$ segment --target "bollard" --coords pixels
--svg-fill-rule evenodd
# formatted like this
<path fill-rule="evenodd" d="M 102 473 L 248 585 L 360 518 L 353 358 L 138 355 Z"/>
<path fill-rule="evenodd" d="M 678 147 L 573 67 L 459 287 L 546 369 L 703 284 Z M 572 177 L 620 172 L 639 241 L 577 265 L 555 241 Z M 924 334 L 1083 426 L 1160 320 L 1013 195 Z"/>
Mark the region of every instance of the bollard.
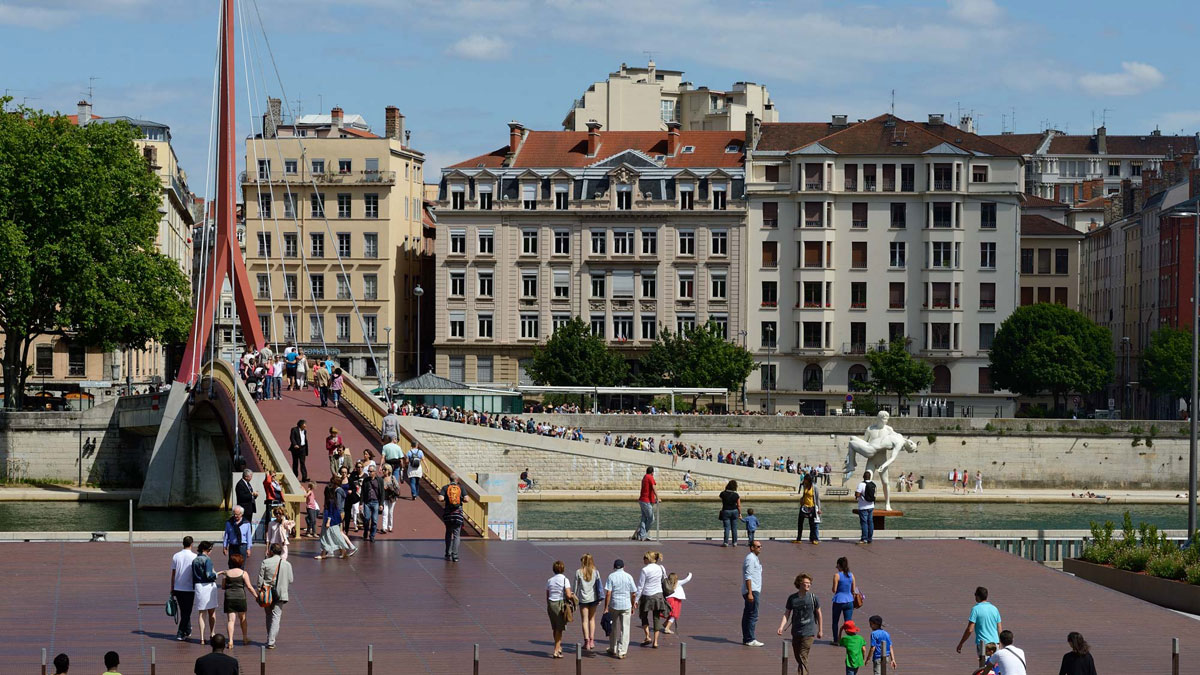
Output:
<path fill-rule="evenodd" d="M 686 662 L 687 660 L 686 643 L 681 641 L 680 646 L 680 675 L 686 675 Z"/>
<path fill-rule="evenodd" d="M 1180 663 L 1179 658 L 1179 640 L 1177 637 L 1172 639 L 1172 675 L 1179 675 L 1179 667 Z"/>
<path fill-rule="evenodd" d="M 788 644 L 786 640 L 782 640 L 781 643 L 781 659 L 782 663 L 781 670 L 782 675 L 788 675 Z"/>
<path fill-rule="evenodd" d="M 265 646 L 260 646 L 260 675 L 266 675 L 266 650 Z"/>
<path fill-rule="evenodd" d="M 575 669 L 576 675 L 582 675 L 582 651 L 580 643 L 576 643 L 575 646 L 576 659 L 575 660 Z"/>
<path fill-rule="evenodd" d="M 479 645 L 476 643 L 473 648 L 474 655 L 473 660 L 473 675 L 479 675 Z"/>
<path fill-rule="evenodd" d="M 152 646 L 151 649 L 151 654 L 150 675 L 156 675 L 156 647 Z"/>
<path fill-rule="evenodd" d="M 42 675 L 47 675 L 47 649 L 42 647 L 41 671 Z"/>
<path fill-rule="evenodd" d="M 367 675 L 373 675 L 373 644 L 368 644 L 367 653 Z"/>

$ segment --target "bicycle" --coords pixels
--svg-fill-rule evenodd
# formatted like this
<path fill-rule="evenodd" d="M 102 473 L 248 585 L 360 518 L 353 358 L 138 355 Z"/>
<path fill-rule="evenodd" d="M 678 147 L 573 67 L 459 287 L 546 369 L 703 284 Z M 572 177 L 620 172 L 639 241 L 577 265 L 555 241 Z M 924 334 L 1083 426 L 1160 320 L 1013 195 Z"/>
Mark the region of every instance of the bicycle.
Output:
<path fill-rule="evenodd" d="M 690 485 L 687 483 L 680 483 L 678 490 L 679 494 L 690 494 L 699 495 L 703 493 L 697 483 Z"/>
<path fill-rule="evenodd" d="M 518 494 L 538 493 L 542 492 L 540 486 L 535 481 L 531 480 L 526 483 L 519 482 L 518 487 Z"/>

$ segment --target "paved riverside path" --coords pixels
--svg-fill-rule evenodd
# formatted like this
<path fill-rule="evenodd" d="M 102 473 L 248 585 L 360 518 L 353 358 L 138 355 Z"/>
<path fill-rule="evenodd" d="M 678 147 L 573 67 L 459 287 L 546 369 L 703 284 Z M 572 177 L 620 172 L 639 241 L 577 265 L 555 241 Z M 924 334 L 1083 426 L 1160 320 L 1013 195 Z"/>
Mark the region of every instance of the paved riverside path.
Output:
<path fill-rule="evenodd" d="M 328 455 L 324 443 L 330 427 L 336 427 L 355 460 L 361 459 L 364 449 L 372 449 L 378 463 L 381 459 L 381 441 L 369 434 L 344 412 L 331 404 L 323 409 L 310 388 L 305 391 L 285 391 L 281 400 L 260 401 L 258 407 L 285 456 L 291 462 L 291 455 L 287 450 L 290 444 L 290 432 L 300 418 L 307 421 L 309 449 L 307 464 L 309 478 L 314 481 L 319 504 L 324 507 L 323 488 L 330 478 Z M 401 485 L 402 499 L 397 500 L 394 520 L 395 530 L 387 535 L 378 534 L 376 539 L 439 538 L 444 537 L 444 527 L 440 517 L 441 509 L 427 492 L 415 502 L 407 498 L 411 493 L 406 485 Z M 358 543 L 361 532 L 350 533 L 352 542 Z M 302 517 L 299 525 L 304 526 Z"/>
<path fill-rule="evenodd" d="M 677 636 L 663 636 L 658 650 L 640 647 L 636 620 L 629 658 L 621 662 L 596 653 L 584 655 L 583 673 L 678 673 L 678 641 L 687 641 L 691 673 L 780 673 L 780 640 L 774 634 L 795 574 L 804 571 L 815 577 L 814 588 L 826 613 L 826 638 L 813 646 L 814 673 L 840 673 L 844 650 L 829 645 L 829 588 L 836 557 L 847 555 L 867 602 L 853 618 L 862 624 L 870 614 L 882 614 L 897 645 L 901 673 L 962 674 L 974 668 L 973 646 L 953 652 L 968 615 L 975 586 L 985 584 L 1028 658 L 1031 673 L 1056 673 L 1069 630 L 1079 630 L 1089 640 L 1101 673 L 1170 672 L 1170 637 L 1180 637 L 1183 664 L 1200 660 L 1200 622 L 969 541 L 880 541 L 868 547 L 829 542 L 817 547 L 767 541 L 764 547 L 764 595 L 757 636 L 767 645 L 756 650 L 739 645 L 740 567 L 747 548 L 728 549 L 706 542 L 464 542 L 462 563 L 450 566 L 441 560 L 441 541 L 382 541 L 347 561 L 317 561 L 298 554 L 315 543 L 301 542 L 292 551 L 295 578 L 276 650 L 267 652 L 267 673 L 365 673 L 366 644 L 375 644 L 376 672 L 471 673 L 472 643 L 480 644 L 481 673 L 572 673 L 579 622 L 569 625 L 565 660 L 550 660 L 551 637 L 545 610 L 545 583 L 554 559 L 564 560 L 572 576 L 581 553 L 592 552 L 606 575 L 614 557 L 624 558 L 636 578 L 644 549 L 662 550 L 668 570 L 693 574 Z M 37 673 L 41 648 L 68 653 L 79 672 L 98 672 L 104 651 L 119 651 L 124 675 L 149 673 L 151 647 L 156 647 L 158 673 L 187 673 L 208 647 L 174 641 L 174 624 L 164 613 L 170 557 L 178 547 L 100 543 L 0 543 L 0 579 L 6 595 L 0 606 L 0 672 Z M 255 672 L 265 631 L 262 612 L 252 605 L 248 614 L 252 646 L 232 649 L 245 672 Z M 252 553 L 251 570 L 256 573 L 262 554 L 260 547 Z"/>

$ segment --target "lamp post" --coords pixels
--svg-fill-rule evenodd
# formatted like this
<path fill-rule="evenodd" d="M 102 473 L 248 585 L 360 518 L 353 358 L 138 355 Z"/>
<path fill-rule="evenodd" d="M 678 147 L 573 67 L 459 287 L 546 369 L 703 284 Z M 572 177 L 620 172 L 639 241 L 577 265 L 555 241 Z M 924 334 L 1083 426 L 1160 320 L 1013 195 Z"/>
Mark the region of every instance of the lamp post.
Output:
<path fill-rule="evenodd" d="M 421 359 L 420 355 L 421 341 L 421 298 L 425 292 L 419 284 L 413 288 L 413 295 L 417 298 L 416 351 L 416 374 L 419 378 L 421 374 Z"/>
<path fill-rule="evenodd" d="M 1130 360 L 1131 344 L 1131 339 L 1127 336 L 1122 336 L 1121 342 L 1124 359 L 1123 374 L 1122 401 L 1122 415 L 1123 419 L 1128 419 L 1132 416 L 1129 413 L 1129 400 L 1131 389 Z"/>
<path fill-rule="evenodd" d="M 1197 422 L 1197 408 L 1200 403 L 1200 391 L 1198 387 L 1197 376 L 1200 370 L 1200 313 L 1198 302 L 1200 298 L 1200 240 L 1200 199 L 1192 199 L 1190 208 L 1181 209 L 1169 215 L 1177 217 L 1194 216 L 1193 231 L 1193 250 L 1190 264 L 1193 281 L 1190 309 L 1191 315 L 1190 319 L 1192 332 L 1191 395 L 1189 413 L 1190 436 L 1189 441 L 1188 516 L 1187 530 L 1189 542 L 1194 542 L 1197 528 L 1197 475 L 1198 471 Z"/>
<path fill-rule="evenodd" d="M 747 405 L 746 382 L 743 381 L 741 389 L 741 398 L 742 410 L 745 411 Z M 745 351 L 746 348 L 746 342 L 748 334 L 748 331 L 744 330 L 740 330 L 739 333 L 742 339 L 742 346 Z"/>
<path fill-rule="evenodd" d="M 771 351 L 774 344 L 774 331 L 772 325 L 767 325 L 764 330 L 767 344 L 766 343 L 767 357 L 767 393 L 766 412 L 769 416 L 773 414 L 771 391 L 775 385 L 775 379 L 771 364 Z"/>
<path fill-rule="evenodd" d="M 384 372 L 383 374 L 385 394 L 390 402 L 390 394 L 387 393 L 390 387 L 391 376 L 390 375 L 390 353 L 392 349 L 392 344 L 390 338 L 390 332 L 392 328 L 389 326 L 384 327 L 386 339 L 386 346 L 384 354 Z"/>

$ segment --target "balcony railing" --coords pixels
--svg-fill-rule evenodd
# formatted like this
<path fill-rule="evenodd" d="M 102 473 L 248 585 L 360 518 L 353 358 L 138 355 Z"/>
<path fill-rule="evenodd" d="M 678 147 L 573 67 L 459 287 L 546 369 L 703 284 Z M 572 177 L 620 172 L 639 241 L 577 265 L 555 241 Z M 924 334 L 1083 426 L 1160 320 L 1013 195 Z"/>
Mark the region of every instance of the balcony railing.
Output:
<path fill-rule="evenodd" d="M 396 171 L 365 170 L 353 172 L 330 172 L 315 174 L 308 173 L 282 174 L 278 172 L 273 172 L 268 176 L 259 172 L 241 172 L 240 181 L 244 183 L 289 183 L 306 184 L 313 182 L 320 184 L 394 184 L 396 180 Z"/>
<path fill-rule="evenodd" d="M 876 191 L 876 181 L 873 179 L 866 179 L 864 182 L 864 187 L 865 191 L 872 192 Z"/>
<path fill-rule="evenodd" d="M 822 302 L 818 301 L 806 301 L 801 304 L 804 309 L 819 309 L 824 306 Z"/>
<path fill-rule="evenodd" d="M 778 218 L 763 218 L 763 227 L 772 228 L 778 228 Z"/>
<path fill-rule="evenodd" d="M 867 346 L 866 342 L 849 342 L 843 344 L 842 352 L 846 354 L 865 354 L 867 350 Z"/>
<path fill-rule="evenodd" d="M 949 219 L 937 219 L 935 218 L 933 222 L 933 228 L 943 228 L 948 229 L 952 227 L 952 221 Z"/>
<path fill-rule="evenodd" d="M 856 181 L 852 180 L 846 180 L 844 186 L 844 191 L 857 191 L 857 185 Z"/>
<path fill-rule="evenodd" d="M 906 304 L 902 301 L 900 302 L 889 302 L 889 309 L 904 309 Z"/>
<path fill-rule="evenodd" d="M 903 181 L 901 184 L 901 191 L 906 192 L 911 192 L 915 191 L 915 185 L 914 181 L 908 180 L 910 181 Z"/>
<path fill-rule="evenodd" d="M 860 219 L 852 220 L 852 228 L 864 229 L 868 227 L 867 220 L 863 219 L 859 220 Z"/>
<path fill-rule="evenodd" d="M 821 180 L 805 180 L 805 190 L 821 190 Z"/>
<path fill-rule="evenodd" d="M 981 301 L 979 308 L 982 310 L 994 310 L 996 306 L 994 301 Z"/>
<path fill-rule="evenodd" d="M 889 192 L 894 192 L 896 188 L 896 184 L 894 180 L 889 180 L 885 179 L 882 183 L 882 190 Z"/>
<path fill-rule="evenodd" d="M 867 305 L 866 300 L 858 302 L 851 302 L 850 305 L 851 309 L 866 309 Z"/>
<path fill-rule="evenodd" d="M 822 222 L 820 218 L 806 218 L 805 220 L 804 227 L 819 228 L 823 227 Z"/>
<path fill-rule="evenodd" d="M 934 190 L 941 191 L 948 191 L 952 189 L 953 184 L 953 180 L 943 180 L 935 179 L 934 184 Z"/>

